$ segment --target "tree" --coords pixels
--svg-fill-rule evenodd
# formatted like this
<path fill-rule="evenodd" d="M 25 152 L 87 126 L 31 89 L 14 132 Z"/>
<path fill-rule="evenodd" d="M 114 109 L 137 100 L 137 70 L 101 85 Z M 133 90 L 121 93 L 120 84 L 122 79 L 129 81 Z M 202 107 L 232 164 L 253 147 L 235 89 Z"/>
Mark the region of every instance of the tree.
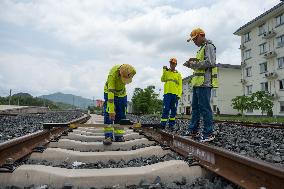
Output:
<path fill-rule="evenodd" d="M 267 112 L 267 115 L 272 112 L 273 103 L 272 98 L 271 96 L 264 91 L 258 91 L 255 93 L 253 93 L 251 97 L 252 97 L 254 102 L 255 102 L 255 109 L 260 109 L 263 116 L 264 111 L 265 112 Z"/>
<path fill-rule="evenodd" d="M 152 114 L 162 110 L 162 100 L 158 99 L 158 95 L 159 96 L 155 91 L 154 92 L 155 86 L 149 86 L 144 89 L 139 88 L 135 88 L 134 93 L 132 98 L 133 108 L 134 113 L 143 114 Z"/>
<path fill-rule="evenodd" d="M 244 96 L 246 95 L 240 96 L 236 96 L 232 101 L 233 108 L 238 110 L 242 115 L 243 117 L 243 111 L 246 110 L 252 109 L 255 110 L 262 110 L 262 116 L 264 112 L 267 112 L 267 116 L 268 115 L 272 116 L 272 110 L 273 104 L 272 97 L 264 91 L 258 91 L 248 96 Z"/>
<path fill-rule="evenodd" d="M 237 96 L 234 98 L 232 100 L 233 109 L 234 109 L 238 110 L 241 114 L 243 117 L 243 113 L 245 109 L 246 110 L 250 109 L 251 100 L 252 99 L 248 96 L 242 95 L 244 96 Z"/>

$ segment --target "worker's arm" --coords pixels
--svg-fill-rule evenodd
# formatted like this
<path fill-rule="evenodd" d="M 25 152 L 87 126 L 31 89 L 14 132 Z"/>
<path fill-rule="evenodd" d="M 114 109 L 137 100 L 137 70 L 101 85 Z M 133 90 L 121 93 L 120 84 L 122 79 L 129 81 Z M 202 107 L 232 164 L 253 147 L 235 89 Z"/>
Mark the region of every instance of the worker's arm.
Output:
<path fill-rule="evenodd" d="M 162 82 L 166 82 L 167 78 L 167 70 L 164 66 L 163 71 L 163 73 L 161 79 Z"/>
<path fill-rule="evenodd" d="M 194 64 L 191 64 L 191 68 L 195 69 L 204 68 L 202 69 L 213 67 L 217 66 L 216 65 L 216 49 L 214 45 L 210 43 L 208 43 L 205 48 L 205 56 L 203 61 L 200 61 Z"/>
<path fill-rule="evenodd" d="M 108 82 L 108 99 L 107 103 L 108 113 L 112 113 L 116 112 L 114 110 L 114 98 L 115 84 L 115 80 L 113 76 L 111 75 L 109 75 Z"/>

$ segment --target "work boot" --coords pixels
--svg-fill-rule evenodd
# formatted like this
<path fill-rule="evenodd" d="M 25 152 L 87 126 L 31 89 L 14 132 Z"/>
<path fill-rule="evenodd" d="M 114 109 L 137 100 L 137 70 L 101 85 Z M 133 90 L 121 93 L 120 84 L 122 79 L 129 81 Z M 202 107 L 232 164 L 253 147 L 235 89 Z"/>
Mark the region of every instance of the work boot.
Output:
<path fill-rule="evenodd" d="M 194 132 L 190 131 L 186 131 L 183 135 L 184 136 L 189 136 L 193 138 L 194 139 L 198 139 L 200 137 L 200 133 L 196 131 Z"/>
<path fill-rule="evenodd" d="M 115 136 L 115 142 L 125 142 L 125 140 L 123 136 Z"/>
<path fill-rule="evenodd" d="M 214 133 L 210 134 L 207 136 L 202 135 L 200 138 L 199 142 L 209 142 L 214 140 L 215 139 L 215 135 L 213 134 Z"/>
<path fill-rule="evenodd" d="M 112 143 L 112 138 L 108 137 L 104 139 L 103 142 L 104 145 L 111 145 Z"/>

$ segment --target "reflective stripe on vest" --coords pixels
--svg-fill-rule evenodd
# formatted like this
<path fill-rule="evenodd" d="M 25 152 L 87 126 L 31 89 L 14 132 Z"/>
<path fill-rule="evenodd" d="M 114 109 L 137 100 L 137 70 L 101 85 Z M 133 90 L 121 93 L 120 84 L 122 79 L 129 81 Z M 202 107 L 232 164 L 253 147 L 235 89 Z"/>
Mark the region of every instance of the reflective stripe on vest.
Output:
<path fill-rule="evenodd" d="M 195 69 L 193 75 L 193 79 L 192 77 L 191 83 L 192 87 L 197 87 L 203 85 L 203 84 L 205 80 L 205 69 L 201 68 L 197 69 Z M 211 84 L 213 88 L 217 88 L 218 87 L 218 83 L 217 79 L 218 75 L 218 71 L 217 67 L 213 67 L 212 69 L 211 67 Z M 197 53 L 196 58 L 200 61 L 204 61 L 205 55 L 205 50 L 206 44 L 202 46 Z"/>
<path fill-rule="evenodd" d="M 177 85 L 178 83 L 178 81 L 173 79 L 169 79 L 164 81 L 167 82 L 171 81 L 176 83 Z"/>

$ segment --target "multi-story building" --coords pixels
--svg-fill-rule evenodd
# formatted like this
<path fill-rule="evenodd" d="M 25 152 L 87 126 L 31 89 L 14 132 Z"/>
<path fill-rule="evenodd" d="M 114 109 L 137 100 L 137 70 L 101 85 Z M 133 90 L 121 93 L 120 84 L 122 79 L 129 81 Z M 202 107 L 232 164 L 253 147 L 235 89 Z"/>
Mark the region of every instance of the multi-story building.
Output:
<path fill-rule="evenodd" d="M 265 91 L 273 96 L 274 103 L 273 112 L 274 115 L 284 115 L 284 2 L 282 2 L 262 14 L 238 29 L 234 34 L 240 36 L 241 36 L 241 43 L 240 47 L 242 60 L 241 62 L 242 72 L 241 80 L 243 88 L 243 95 L 249 95 L 257 91 Z M 261 115 L 260 111 L 250 110 L 245 114 L 250 115 Z"/>
<path fill-rule="evenodd" d="M 234 115 L 238 113 L 237 111 L 232 108 L 232 99 L 242 94 L 240 79 L 241 77 L 241 67 L 238 65 L 221 64 L 217 64 L 218 70 L 218 80 L 219 84 L 218 88 L 212 89 L 211 105 L 214 113 L 217 113 L 218 109 L 220 114 L 225 114 Z M 183 91 L 181 99 L 179 101 L 178 108 L 177 110 L 178 114 L 190 114 L 191 112 L 190 106 L 191 108 L 192 89 L 190 85 L 190 80 L 193 76 L 189 76 L 183 79 Z"/>

